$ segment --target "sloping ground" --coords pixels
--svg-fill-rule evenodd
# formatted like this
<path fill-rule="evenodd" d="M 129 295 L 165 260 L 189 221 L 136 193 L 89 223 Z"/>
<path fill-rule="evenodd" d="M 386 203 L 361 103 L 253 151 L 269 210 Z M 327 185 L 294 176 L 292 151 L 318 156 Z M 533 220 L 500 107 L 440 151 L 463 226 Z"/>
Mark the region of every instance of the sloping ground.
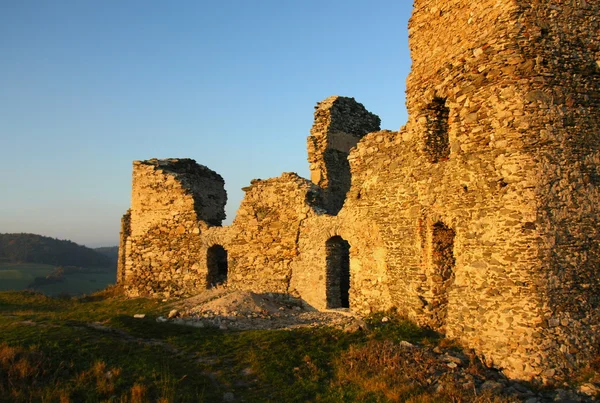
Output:
<path fill-rule="evenodd" d="M 219 330 L 207 324 L 200 326 L 178 326 L 173 323 L 204 323 L 204 314 L 217 318 L 262 315 L 275 318 L 286 313 L 312 313 L 276 296 L 265 296 L 217 290 L 210 294 L 179 302 L 178 310 L 185 315 L 160 323 L 156 322 L 175 308 L 171 304 L 142 299 L 126 299 L 105 293 L 82 299 L 54 299 L 31 293 L 0 293 L 0 402 L 58 401 L 63 402 L 211 402 L 230 401 L 263 402 L 507 402 L 592 401 L 582 392 L 594 393 L 594 381 L 599 381 L 598 368 L 588 368 L 560 389 L 541 389 L 533 385 L 509 381 L 496 371 L 487 369 L 471 354 L 391 314 L 375 316 L 365 319 L 363 331 L 343 325 L 347 332 L 322 326 L 283 330 Z M 356 321 L 350 316 L 338 312 L 337 316 Z"/>

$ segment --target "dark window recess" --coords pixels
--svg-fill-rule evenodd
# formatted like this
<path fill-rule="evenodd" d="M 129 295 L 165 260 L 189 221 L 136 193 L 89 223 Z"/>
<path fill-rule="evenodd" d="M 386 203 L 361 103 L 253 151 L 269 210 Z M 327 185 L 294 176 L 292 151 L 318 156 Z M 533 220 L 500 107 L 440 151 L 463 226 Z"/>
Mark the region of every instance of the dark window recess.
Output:
<path fill-rule="evenodd" d="M 455 278 L 454 271 L 455 264 L 454 251 L 454 243 L 455 233 L 453 229 L 447 227 L 444 223 L 438 222 L 433 226 L 431 256 L 432 272 L 434 301 L 433 306 L 433 327 L 444 334 L 447 314 L 448 294 Z"/>
<path fill-rule="evenodd" d="M 211 288 L 215 286 L 223 284 L 227 281 L 228 271 L 227 251 L 222 245 L 212 245 L 207 252 L 207 264 L 208 268 L 207 277 L 207 288 Z"/>
<path fill-rule="evenodd" d="M 326 241 L 326 275 L 326 286 L 327 308 L 349 308 L 350 272 L 350 260 L 349 253 L 350 247 L 349 243 L 339 236 L 335 236 Z"/>
<path fill-rule="evenodd" d="M 424 150 L 430 162 L 435 163 L 442 161 L 447 160 L 450 154 L 449 135 L 449 119 L 450 111 L 446 104 L 446 98 L 434 98 L 431 104 L 427 107 L 426 112 L 427 119 L 426 130 L 425 146 Z"/>

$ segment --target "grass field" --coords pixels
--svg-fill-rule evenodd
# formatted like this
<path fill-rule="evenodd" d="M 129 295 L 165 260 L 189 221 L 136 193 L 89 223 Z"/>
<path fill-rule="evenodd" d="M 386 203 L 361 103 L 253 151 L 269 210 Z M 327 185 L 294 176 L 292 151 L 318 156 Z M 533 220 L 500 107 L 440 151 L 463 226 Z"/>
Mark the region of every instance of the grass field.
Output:
<path fill-rule="evenodd" d="M 455 385 L 451 374 L 446 378 L 443 388 L 430 386 L 426 380 L 434 363 L 401 353 L 398 346 L 399 340 L 436 345 L 444 341 L 400 318 L 392 318 L 383 326 L 380 316 L 370 319 L 371 331 L 351 333 L 330 329 L 231 331 L 156 323 L 155 318 L 171 309 L 163 303 L 144 299 L 126 299 L 116 296 L 98 295 L 81 299 L 53 299 L 39 294 L 7 292 L 0 294 L 0 402 L 162 402 L 211 402 L 234 401 L 263 402 L 507 402 L 512 400 L 486 393 L 478 393 Z M 472 371 L 475 376 L 482 366 L 473 364 Z M 143 319 L 132 318 L 135 313 L 146 313 Z"/>
<path fill-rule="evenodd" d="M 37 277 L 45 277 L 53 271 L 55 267 L 51 265 L 28 263 L 8 263 L 0 262 L 0 291 L 17 290 L 23 290 Z"/>
<path fill-rule="evenodd" d="M 116 282 L 116 273 L 113 271 L 95 271 L 97 272 L 83 273 L 74 273 L 66 275 L 64 281 L 52 284 L 40 286 L 35 290 L 50 296 L 57 296 L 65 294 L 76 296 L 86 294 L 91 294 L 106 288 L 107 286 Z"/>
<path fill-rule="evenodd" d="M 83 272 L 79 273 L 74 273 L 66 275 L 64 281 L 37 287 L 35 290 L 51 296 L 56 296 L 64 294 L 75 296 L 92 293 L 104 289 L 110 284 L 114 284 L 116 280 L 116 275 L 115 270 L 108 269 L 95 269 L 88 273 Z M 50 265 L 27 263 L 10 263 L 0 262 L 0 291 L 19 291 L 24 290 L 33 282 L 36 277 L 45 277 L 53 271 L 55 266 Z"/>
<path fill-rule="evenodd" d="M 52 298 L 29 292 L 0 292 L 0 402 L 112 402 L 131 403 L 154 402 L 211 402 L 234 401 L 259 402 L 462 402 L 493 403 L 521 401 L 496 392 L 467 388 L 456 378 L 457 372 L 424 352 L 425 348 L 456 352 L 460 350 L 451 343 L 392 314 L 384 323 L 380 314 L 367 318 L 369 330 L 352 333 L 327 328 L 294 330 L 228 331 L 155 322 L 156 318 L 172 309 L 166 303 L 144 299 L 126 299 L 113 292 L 105 292 L 82 298 Z M 489 371 L 472 358 L 461 371 L 474 379 Z M 401 340 L 421 345 L 419 350 L 401 348 Z M 598 370 L 571 381 L 598 379 Z M 147 314 L 143 319 L 132 318 L 137 313 Z M 439 377 L 431 384 L 432 376 Z"/>

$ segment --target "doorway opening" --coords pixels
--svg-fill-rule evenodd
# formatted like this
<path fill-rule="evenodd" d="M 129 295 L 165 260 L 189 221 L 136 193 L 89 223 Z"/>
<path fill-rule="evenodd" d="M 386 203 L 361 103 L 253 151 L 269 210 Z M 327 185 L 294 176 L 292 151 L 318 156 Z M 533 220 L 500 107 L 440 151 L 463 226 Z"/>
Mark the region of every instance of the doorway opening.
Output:
<path fill-rule="evenodd" d="M 349 308 L 350 274 L 350 246 L 348 242 L 339 236 L 335 236 L 326 241 L 326 295 L 328 308 Z"/>
<path fill-rule="evenodd" d="M 227 250 L 222 246 L 217 244 L 210 247 L 207 252 L 207 264 L 208 268 L 207 277 L 207 288 L 209 288 L 226 283 L 228 274 Z"/>

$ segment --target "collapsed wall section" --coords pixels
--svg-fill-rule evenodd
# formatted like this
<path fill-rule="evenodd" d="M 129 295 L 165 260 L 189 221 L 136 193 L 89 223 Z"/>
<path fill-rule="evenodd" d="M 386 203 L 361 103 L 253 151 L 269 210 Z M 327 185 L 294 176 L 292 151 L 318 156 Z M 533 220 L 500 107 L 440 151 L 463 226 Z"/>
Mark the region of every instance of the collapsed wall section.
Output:
<path fill-rule="evenodd" d="M 200 256 L 199 235 L 211 225 L 219 225 L 225 216 L 224 209 L 226 198 L 223 180 L 220 175 L 190 159 L 178 159 L 134 161 L 131 210 L 130 215 L 130 235 L 126 241 L 126 289 L 130 294 L 167 297 L 185 294 L 206 287 L 206 268 L 199 265 Z"/>
<path fill-rule="evenodd" d="M 251 186 L 244 189 L 246 193 L 231 228 L 233 234 L 228 246 L 229 266 L 230 272 L 228 282 L 232 287 L 262 292 L 288 293 L 291 277 L 291 263 L 298 258 L 298 244 L 299 230 L 304 220 L 311 215 L 323 213 L 320 190 L 314 185 L 294 173 L 284 173 L 281 177 L 264 180 L 253 180 Z"/>
<path fill-rule="evenodd" d="M 357 102 L 352 98 L 332 96 L 317 104 L 314 114 L 315 118 L 311 133 L 307 140 L 308 148 L 308 160 L 310 164 L 311 178 L 312 182 L 322 188 L 325 207 L 330 214 L 337 214 L 344 204 L 346 194 L 350 188 L 351 184 L 350 168 L 347 159 L 350 149 L 366 134 L 380 129 L 380 118 L 366 110 L 363 105 Z"/>
<path fill-rule="evenodd" d="M 162 220 L 185 216 L 192 220 L 201 220 L 210 225 L 220 225 L 225 218 L 224 208 L 227 198 L 222 177 L 208 168 L 198 164 L 192 159 L 153 159 L 145 161 L 134 161 L 133 166 L 132 194 L 131 209 L 132 235 L 136 236 L 144 233 Z"/>

